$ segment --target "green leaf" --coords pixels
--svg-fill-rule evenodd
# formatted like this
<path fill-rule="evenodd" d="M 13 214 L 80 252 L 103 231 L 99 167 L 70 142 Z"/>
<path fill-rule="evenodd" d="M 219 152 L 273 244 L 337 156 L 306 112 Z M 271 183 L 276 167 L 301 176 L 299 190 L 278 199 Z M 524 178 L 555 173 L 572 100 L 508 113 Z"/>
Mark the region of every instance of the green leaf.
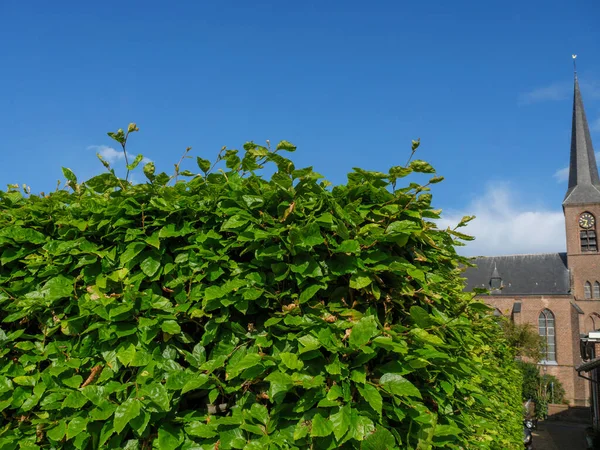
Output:
<path fill-rule="evenodd" d="M 39 299 L 51 302 L 71 296 L 73 292 L 73 279 L 62 275 L 49 279 L 40 290 L 27 293 L 25 297 L 33 299 Z"/>
<path fill-rule="evenodd" d="M 389 224 L 385 231 L 385 234 L 399 234 L 397 233 L 405 234 L 409 234 L 416 231 L 420 228 L 415 222 L 408 220 L 402 220 L 400 221 L 395 221 Z"/>
<path fill-rule="evenodd" d="M 58 421 L 57 425 L 46 432 L 46 435 L 51 439 L 55 441 L 61 441 L 64 437 L 66 434 L 67 430 L 67 426 L 66 421 Z"/>
<path fill-rule="evenodd" d="M 181 332 L 181 328 L 177 321 L 173 320 L 167 320 L 161 323 L 161 327 L 162 331 L 168 333 L 172 335 L 177 335 Z"/>
<path fill-rule="evenodd" d="M 475 216 L 463 216 L 459 223 L 457 224 L 456 228 L 463 227 L 476 218 Z"/>
<path fill-rule="evenodd" d="M 276 371 L 268 375 L 264 380 L 270 383 L 269 391 L 269 395 L 270 399 L 276 403 L 281 403 L 285 397 L 285 394 L 292 388 L 293 384 L 292 378 L 289 375 Z"/>
<path fill-rule="evenodd" d="M 330 415 L 329 419 L 332 425 L 335 438 L 339 441 L 344 437 L 349 430 L 351 426 L 351 409 L 350 405 L 346 405 L 341 407 L 338 413 Z M 314 426 L 314 420 L 313 422 L 313 428 Z"/>
<path fill-rule="evenodd" d="M 122 364 L 126 366 L 130 365 L 134 359 L 136 354 L 136 348 L 133 344 L 129 344 L 129 345 L 124 347 L 117 351 L 116 356 Z"/>
<path fill-rule="evenodd" d="M 415 160 L 410 163 L 410 167 L 414 172 L 423 173 L 435 173 L 435 169 L 428 163 L 424 161 L 420 160 Z"/>
<path fill-rule="evenodd" d="M 438 437 L 441 436 L 457 436 L 461 434 L 462 430 L 458 427 L 454 425 L 441 425 L 437 424 L 434 431 L 434 436 Z"/>
<path fill-rule="evenodd" d="M 283 140 L 278 143 L 276 150 L 282 150 L 290 152 L 294 152 L 295 151 L 297 147 L 288 141 Z"/>
<path fill-rule="evenodd" d="M 130 398 L 117 407 L 114 414 L 114 426 L 115 432 L 120 433 L 129 423 L 133 419 L 137 417 L 140 413 L 141 408 L 140 406 L 140 402 L 138 399 Z"/>
<path fill-rule="evenodd" d="M 195 390 L 201 388 L 206 385 L 209 379 L 209 375 L 201 373 L 203 374 L 197 374 L 191 379 L 187 382 L 185 384 L 181 391 L 181 394 L 184 394 L 190 391 Z"/>
<path fill-rule="evenodd" d="M 412 306 L 410 309 L 410 315 L 416 325 L 423 328 L 431 325 L 431 320 L 429 314 L 426 310 L 419 306 Z"/>
<path fill-rule="evenodd" d="M 45 238 L 44 234 L 32 229 L 28 228 L 23 228 L 17 225 L 10 225 L 0 229 L 0 238 L 3 237 L 9 238 L 13 240 L 18 243 L 40 244 L 44 242 Z"/>
<path fill-rule="evenodd" d="M 447 394 L 450 396 L 452 396 L 453 395 L 455 390 L 454 385 L 446 381 L 442 381 L 441 380 L 440 385 L 446 393 Z"/>
<path fill-rule="evenodd" d="M 123 265 L 127 263 L 133 259 L 139 254 L 146 248 L 146 244 L 143 242 L 132 242 L 126 247 L 125 251 L 121 254 L 120 259 L 120 264 Z"/>
<path fill-rule="evenodd" d="M 419 391 L 412 383 L 402 376 L 398 374 L 394 373 L 385 373 L 380 379 L 380 383 L 384 390 L 392 394 L 400 396 L 411 396 L 421 398 L 421 395 Z"/>
<path fill-rule="evenodd" d="M 350 281 L 350 288 L 355 289 L 361 289 L 366 287 L 372 283 L 371 277 L 367 274 L 363 272 L 359 272 L 361 273 L 356 273 L 351 276 Z"/>
<path fill-rule="evenodd" d="M 361 319 L 352 327 L 349 341 L 351 346 L 358 347 L 365 345 L 378 333 L 378 326 L 374 316 L 366 316 Z"/>
<path fill-rule="evenodd" d="M 444 341 L 439 337 L 435 335 L 429 333 L 425 330 L 421 328 L 414 328 L 410 330 L 411 335 L 420 341 L 430 344 L 435 345 L 443 345 Z"/>
<path fill-rule="evenodd" d="M 74 185 L 78 184 L 77 183 L 77 178 L 73 172 L 68 168 L 62 167 L 62 172 L 66 179 Z"/>
<path fill-rule="evenodd" d="M 116 132 L 108 132 L 107 135 L 113 139 L 121 144 L 125 143 L 126 138 L 125 137 L 124 130 L 120 129 Z"/>
<path fill-rule="evenodd" d="M 341 253 L 356 254 L 360 253 L 360 245 L 358 241 L 354 240 L 344 240 L 335 250 L 336 253 Z"/>
<path fill-rule="evenodd" d="M 316 293 L 323 288 L 323 286 L 319 284 L 312 284 L 302 291 L 302 292 L 299 297 L 299 301 L 301 304 L 306 302 L 313 298 Z"/>
<path fill-rule="evenodd" d="M 254 195 L 243 195 L 242 198 L 248 208 L 253 209 L 258 208 L 264 205 L 264 198 L 260 196 Z"/>
<path fill-rule="evenodd" d="M 107 395 L 104 387 L 92 385 L 88 385 L 81 389 L 81 393 L 89 400 L 95 405 L 99 406 L 103 404 L 107 399 Z"/>
<path fill-rule="evenodd" d="M 66 432 L 67 440 L 69 440 L 73 438 L 85 430 L 88 424 L 89 420 L 81 417 L 75 417 L 68 423 Z"/>
<path fill-rule="evenodd" d="M 390 177 L 394 178 L 394 179 L 398 178 L 402 178 L 412 173 L 414 171 L 410 168 L 408 168 L 400 166 L 393 166 L 389 171 Z"/>
<path fill-rule="evenodd" d="M 230 363 L 227 367 L 227 374 L 229 379 L 234 378 L 241 374 L 244 370 L 251 368 L 261 363 L 262 358 L 259 354 L 255 353 L 250 353 L 245 355 L 241 360 L 235 363 Z"/>
<path fill-rule="evenodd" d="M 138 154 L 134 160 L 133 162 L 126 166 L 128 170 L 134 170 L 139 164 L 142 160 L 144 155 Z"/>
<path fill-rule="evenodd" d="M 299 359 L 297 354 L 288 352 L 283 352 L 279 354 L 279 356 L 283 364 L 288 368 L 292 370 L 300 370 L 304 367 L 304 363 Z"/>
<path fill-rule="evenodd" d="M 318 412 L 312 419 L 312 426 L 310 436 L 313 437 L 325 437 L 329 435 L 333 432 L 333 425 L 332 421 L 325 418 Z"/>
<path fill-rule="evenodd" d="M 394 437 L 390 431 L 382 427 L 378 427 L 375 432 L 369 435 L 361 444 L 360 450 L 376 450 L 391 449 L 398 448 Z"/>
<path fill-rule="evenodd" d="M 197 157 L 197 162 L 198 166 L 205 174 L 209 171 L 211 167 L 211 163 L 209 160 L 201 158 L 202 157 Z"/>
<path fill-rule="evenodd" d="M 267 407 L 258 403 L 254 403 L 250 409 L 250 415 L 255 419 L 267 427 L 269 420 L 269 413 Z"/>
<path fill-rule="evenodd" d="M 186 425 L 185 430 L 187 434 L 191 436 L 198 437 L 206 439 L 209 439 L 218 435 L 216 431 L 214 431 L 214 427 L 205 423 L 201 422 L 193 421 Z"/>
<path fill-rule="evenodd" d="M 16 376 L 18 377 L 14 377 L 12 381 L 16 384 L 22 386 L 31 386 L 31 387 L 35 386 L 36 381 L 34 377 L 32 376 Z"/>
<path fill-rule="evenodd" d="M 146 164 L 145 164 L 143 168 L 143 172 L 146 177 L 149 181 L 153 181 L 155 177 L 154 175 L 155 171 L 155 166 L 154 162 L 150 162 Z"/>
<path fill-rule="evenodd" d="M 244 216 L 238 215 L 233 215 L 222 225 L 221 229 L 224 230 L 236 229 L 241 227 L 249 222 L 249 218 Z"/>
<path fill-rule="evenodd" d="M 88 400 L 82 393 L 75 391 L 69 394 L 65 399 L 62 404 L 63 408 L 68 407 L 78 409 L 80 408 L 88 402 Z"/>
<path fill-rule="evenodd" d="M 159 428 L 158 433 L 158 447 L 162 450 L 173 450 L 177 449 L 182 442 L 184 437 L 181 429 L 173 427 L 169 424 L 165 424 Z"/>
<path fill-rule="evenodd" d="M 143 261 L 140 266 L 141 270 L 149 277 L 153 277 L 157 272 L 161 265 L 160 260 L 155 257 L 151 256 Z M 147 239 L 146 242 L 149 243 Z"/>
<path fill-rule="evenodd" d="M 383 401 L 382 397 L 377 388 L 369 384 L 365 384 L 364 386 L 357 385 L 356 387 L 361 395 L 368 403 L 375 412 L 377 412 L 380 417 L 382 416 L 382 411 Z"/>

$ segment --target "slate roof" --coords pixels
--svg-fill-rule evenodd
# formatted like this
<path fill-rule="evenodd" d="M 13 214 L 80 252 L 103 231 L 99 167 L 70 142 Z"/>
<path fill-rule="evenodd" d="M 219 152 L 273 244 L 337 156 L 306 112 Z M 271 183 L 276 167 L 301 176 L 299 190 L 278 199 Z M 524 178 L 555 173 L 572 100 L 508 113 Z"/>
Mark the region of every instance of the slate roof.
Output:
<path fill-rule="evenodd" d="M 569 182 L 568 189 L 562 205 L 571 205 L 589 203 L 600 203 L 600 181 L 589 129 L 576 73 L 575 78 L 571 143 L 569 173 Z"/>
<path fill-rule="evenodd" d="M 570 295 L 570 279 L 567 264 L 567 253 L 549 253 L 547 254 L 532 254 L 473 258 L 472 261 L 477 267 L 466 269 L 464 275 L 467 279 L 467 290 L 478 288 L 490 289 L 491 278 L 497 276 L 501 277 L 502 289 L 492 291 L 492 295 L 512 296 L 525 295 Z"/>

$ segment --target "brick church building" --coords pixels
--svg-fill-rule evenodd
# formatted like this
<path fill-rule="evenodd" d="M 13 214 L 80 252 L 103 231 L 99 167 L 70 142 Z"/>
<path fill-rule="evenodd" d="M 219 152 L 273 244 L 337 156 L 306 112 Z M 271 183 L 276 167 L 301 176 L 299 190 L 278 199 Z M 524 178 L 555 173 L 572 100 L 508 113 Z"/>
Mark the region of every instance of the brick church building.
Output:
<path fill-rule="evenodd" d="M 600 328 L 600 254 L 598 250 L 597 236 L 600 218 L 600 181 L 595 157 L 578 81 L 575 73 L 571 145 L 568 188 L 562 204 L 565 218 L 566 236 L 566 253 L 532 254 L 473 258 L 477 267 L 467 269 L 465 273 L 469 290 L 476 287 L 490 289 L 492 295 L 481 298 L 489 305 L 496 308 L 498 313 L 509 317 L 517 324 L 529 323 L 534 326 L 546 342 L 545 358 L 539 363 L 540 371 L 555 376 L 561 381 L 570 404 L 576 406 L 588 406 L 590 401 L 590 391 L 589 382 L 579 376 L 575 369 L 583 363 L 580 354 L 580 337 Z"/>

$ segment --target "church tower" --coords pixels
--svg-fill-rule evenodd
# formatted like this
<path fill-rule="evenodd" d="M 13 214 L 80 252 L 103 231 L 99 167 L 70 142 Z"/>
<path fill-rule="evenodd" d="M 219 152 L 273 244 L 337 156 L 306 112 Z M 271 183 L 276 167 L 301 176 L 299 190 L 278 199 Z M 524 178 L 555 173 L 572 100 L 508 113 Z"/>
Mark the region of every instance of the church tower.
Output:
<path fill-rule="evenodd" d="M 563 207 L 565 218 L 568 268 L 571 274 L 572 295 L 578 300 L 600 300 L 600 256 L 598 245 L 598 233 L 600 229 L 600 181 L 595 157 L 577 76 L 575 71 L 572 128 L 568 189 L 563 202 Z"/>

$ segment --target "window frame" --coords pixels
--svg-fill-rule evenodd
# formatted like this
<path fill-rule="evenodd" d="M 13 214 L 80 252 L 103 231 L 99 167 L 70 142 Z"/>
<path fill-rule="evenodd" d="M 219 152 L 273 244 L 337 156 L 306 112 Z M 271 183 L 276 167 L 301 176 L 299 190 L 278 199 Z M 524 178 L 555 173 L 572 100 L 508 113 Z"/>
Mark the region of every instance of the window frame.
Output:
<path fill-rule="evenodd" d="M 588 300 L 591 299 L 592 299 L 592 286 L 590 282 L 589 281 L 585 281 L 584 286 L 584 299 Z"/>
<path fill-rule="evenodd" d="M 544 358 L 541 362 L 542 364 L 553 363 L 557 363 L 556 334 L 556 318 L 552 311 L 545 307 L 538 316 L 538 333 L 542 338 L 544 342 Z"/>

